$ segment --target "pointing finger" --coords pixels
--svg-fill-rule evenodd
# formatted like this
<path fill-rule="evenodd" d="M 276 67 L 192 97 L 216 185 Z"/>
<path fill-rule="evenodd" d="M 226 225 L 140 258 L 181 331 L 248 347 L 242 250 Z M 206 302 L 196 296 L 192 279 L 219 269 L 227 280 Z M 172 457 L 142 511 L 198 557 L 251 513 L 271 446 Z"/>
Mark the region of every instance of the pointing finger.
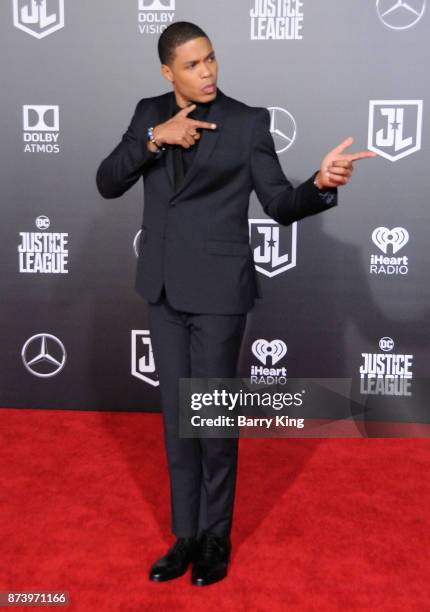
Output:
<path fill-rule="evenodd" d="M 216 124 L 197 120 L 189 120 L 192 121 L 192 125 L 197 128 L 211 129 L 215 129 L 217 127 Z"/>
<path fill-rule="evenodd" d="M 370 158 L 375 157 L 378 155 L 374 152 L 368 151 L 360 151 L 362 152 L 358 152 L 345 155 L 345 158 L 350 161 L 354 161 L 366 158 Z"/>

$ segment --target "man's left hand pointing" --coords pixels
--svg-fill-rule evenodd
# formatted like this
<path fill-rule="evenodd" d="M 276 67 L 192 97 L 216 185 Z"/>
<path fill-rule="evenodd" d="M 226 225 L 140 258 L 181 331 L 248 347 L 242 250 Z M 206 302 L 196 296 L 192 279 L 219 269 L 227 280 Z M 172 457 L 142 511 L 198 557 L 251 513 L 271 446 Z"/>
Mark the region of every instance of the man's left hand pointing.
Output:
<path fill-rule="evenodd" d="M 322 160 L 319 172 L 315 178 L 316 183 L 320 189 L 337 187 L 348 183 L 353 171 L 353 162 L 365 158 L 375 157 L 376 153 L 368 151 L 357 152 L 348 154 L 343 152 L 355 141 L 352 137 L 350 136 L 328 153 Z"/>

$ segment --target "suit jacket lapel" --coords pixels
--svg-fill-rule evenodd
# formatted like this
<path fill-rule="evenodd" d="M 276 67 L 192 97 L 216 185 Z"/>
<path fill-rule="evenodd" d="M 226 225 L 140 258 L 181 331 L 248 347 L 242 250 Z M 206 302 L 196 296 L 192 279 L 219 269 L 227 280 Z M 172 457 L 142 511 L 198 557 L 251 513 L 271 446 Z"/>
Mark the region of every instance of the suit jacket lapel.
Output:
<path fill-rule="evenodd" d="M 206 121 L 210 123 L 216 123 L 218 127 L 214 130 L 208 129 L 198 129 L 201 135 L 198 147 L 192 163 L 186 174 L 183 182 L 179 188 L 175 191 L 175 197 L 184 190 L 198 172 L 203 163 L 209 158 L 215 146 L 219 136 L 219 130 L 222 129 L 222 123 L 225 111 L 224 105 L 225 99 L 225 95 L 218 89 L 216 98 L 211 105 Z M 174 173 L 173 150 L 169 145 L 166 152 L 166 170 L 174 190 Z M 170 92 L 168 102 L 164 111 L 168 116 L 163 119 L 165 121 L 170 118 L 173 111 L 174 97 L 174 93 Z"/>

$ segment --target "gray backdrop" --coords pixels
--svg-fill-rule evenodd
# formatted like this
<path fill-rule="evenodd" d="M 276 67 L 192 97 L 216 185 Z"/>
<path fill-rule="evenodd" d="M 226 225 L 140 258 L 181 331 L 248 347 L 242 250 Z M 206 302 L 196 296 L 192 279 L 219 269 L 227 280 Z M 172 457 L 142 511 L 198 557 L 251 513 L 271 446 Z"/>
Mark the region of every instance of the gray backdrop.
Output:
<path fill-rule="evenodd" d="M 0 170 L 2 203 L 1 246 L 2 299 L 1 308 L 2 344 L 0 406 L 82 409 L 151 410 L 159 408 L 159 391 L 148 331 L 146 302 L 134 292 L 136 257 L 132 246 L 142 221 L 143 191 L 141 182 L 118 200 L 102 200 L 95 187 L 95 174 L 100 161 L 113 149 L 126 129 L 138 99 L 167 91 L 171 85 L 162 78 L 155 46 L 161 26 L 184 19 L 199 24 L 210 36 L 219 60 L 219 86 L 225 93 L 250 105 L 269 107 L 273 116 L 272 132 L 285 173 L 295 185 L 308 178 L 318 167 L 322 156 L 350 134 L 356 138 L 352 150 L 372 148 L 380 157 L 357 163 L 351 184 L 339 190 L 339 207 L 285 229 L 268 222 L 254 195 L 249 206 L 250 232 L 263 295 L 249 316 L 239 369 L 244 378 L 260 367 L 275 368 L 291 377 L 357 377 L 361 394 L 390 400 L 383 410 L 384 419 L 426 421 L 426 410 L 408 403 L 413 383 L 428 376 L 429 305 L 428 224 L 428 126 L 426 115 L 429 93 L 429 12 L 423 0 L 337 0 L 269 1 L 127 0 L 123 2 L 70 0 L 5 0 L 0 4 L 2 129 Z M 266 237 L 276 239 L 272 252 L 263 246 Z"/>

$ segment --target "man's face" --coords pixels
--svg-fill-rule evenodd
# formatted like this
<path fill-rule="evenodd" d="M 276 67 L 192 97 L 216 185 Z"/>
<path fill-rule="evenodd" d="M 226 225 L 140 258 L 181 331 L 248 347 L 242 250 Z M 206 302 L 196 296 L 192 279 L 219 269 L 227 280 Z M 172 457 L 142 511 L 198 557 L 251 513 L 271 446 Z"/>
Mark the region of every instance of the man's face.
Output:
<path fill-rule="evenodd" d="M 175 92 L 179 102 L 183 105 L 187 104 L 191 100 L 199 102 L 208 102 L 214 100 L 217 92 L 216 87 L 218 67 L 214 51 L 210 42 L 206 37 L 198 37 L 179 46 L 175 49 L 174 57 L 170 65 L 162 64 L 162 72 L 165 77 L 173 83 Z"/>

